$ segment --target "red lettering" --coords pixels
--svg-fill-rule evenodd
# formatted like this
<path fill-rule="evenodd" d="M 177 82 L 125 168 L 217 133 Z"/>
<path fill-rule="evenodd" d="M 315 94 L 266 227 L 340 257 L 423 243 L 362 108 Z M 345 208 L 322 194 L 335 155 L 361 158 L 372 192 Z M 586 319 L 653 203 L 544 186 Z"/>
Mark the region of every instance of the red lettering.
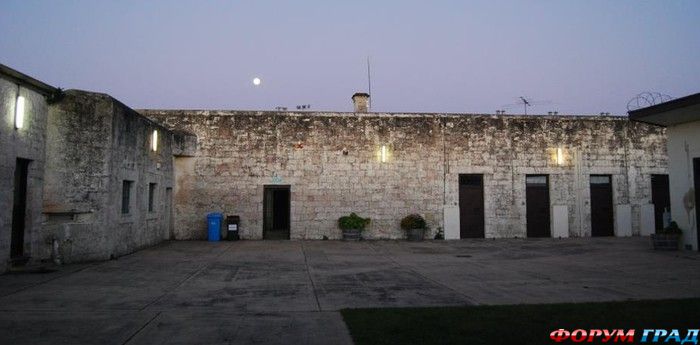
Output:
<path fill-rule="evenodd" d="M 566 330 L 562 329 L 558 329 L 558 330 L 553 331 L 550 333 L 550 337 L 553 341 L 558 342 L 562 342 L 569 338 L 570 334 L 570 332 Z"/>
<path fill-rule="evenodd" d="M 588 333 L 588 337 L 587 342 L 593 342 L 595 338 L 599 337 L 599 336 L 603 335 L 603 331 L 599 329 L 591 329 Z"/>
<path fill-rule="evenodd" d="M 572 332 L 571 333 L 570 337 L 573 342 L 582 342 L 586 340 L 587 336 L 587 331 L 582 329 L 577 329 Z"/>
<path fill-rule="evenodd" d="M 616 330 L 617 334 L 614 340 L 614 342 L 625 342 L 632 343 L 634 342 L 634 338 L 635 330 L 631 329 L 626 332 L 622 329 L 618 329 L 619 330 Z"/>

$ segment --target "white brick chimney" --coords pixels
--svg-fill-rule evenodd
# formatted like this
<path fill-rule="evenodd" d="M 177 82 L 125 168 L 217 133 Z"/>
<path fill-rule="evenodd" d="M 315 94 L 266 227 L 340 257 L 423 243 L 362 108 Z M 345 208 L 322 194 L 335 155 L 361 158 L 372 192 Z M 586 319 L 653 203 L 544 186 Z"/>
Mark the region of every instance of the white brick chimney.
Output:
<path fill-rule="evenodd" d="M 352 98 L 354 106 L 354 112 L 363 113 L 365 113 L 369 111 L 369 102 L 370 96 L 368 93 L 364 93 L 358 92 L 353 95 Z"/>

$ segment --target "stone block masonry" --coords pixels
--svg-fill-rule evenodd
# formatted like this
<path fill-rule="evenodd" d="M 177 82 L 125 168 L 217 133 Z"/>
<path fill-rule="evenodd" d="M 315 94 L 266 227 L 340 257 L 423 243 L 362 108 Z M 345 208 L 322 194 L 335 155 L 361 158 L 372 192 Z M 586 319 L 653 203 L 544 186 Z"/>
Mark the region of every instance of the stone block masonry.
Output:
<path fill-rule="evenodd" d="M 108 95 L 69 89 L 61 101 L 49 108 L 44 199 L 44 211 L 46 218 L 42 240 L 48 244 L 57 239 L 61 258 L 65 261 L 102 260 L 127 254 L 141 248 L 156 244 L 170 237 L 172 192 L 172 135 L 167 129 L 147 119 Z M 42 257 L 50 257 L 50 247 L 44 246 L 45 251 L 37 254 Z M 160 133 L 154 137 L 154 131 Z M 154 139 L 157 143 L 154 151 Z"/>
<path fill-rule="evenodd" d="M 44 96 L 51 92 L 51 87 L 22 75 L 0 65 L 0 273 L 5 271 L 12 256 L 28 257 L 37 246 L 41 233 L 43 173 L 45 162 L 45 147 L 47 120 L 47 104 Z M 28 164 L 27 171 L 25 211 L 23 215 L 15 210 L 16 189 L 19 185 L 16 176 L 20 160 L 25 160 Z M 24 98 L 23 126 L 16 128 L 15 118 L 18 95 Z M 22 217 L 23 231 L 12 230 L 19 225 L 13 223 L 19 221 Z M 12 241 L 14 241 L 15 253 L 11 255 Z"/>
<path fill-rule="evenodd" d="M 373 220 L 365 236 L 369 238 L 404 238 L 399 226 L 400 219 L 410 213 L 420 213 L 426 218 L 433 234 L 441 227 L 455 239 L 454 227 L 459 225 L 459 179 L 459 174 L 483 174 L 485 237 L 526 237 L 526 177 L 531 174 L 548 174 L 550 205 L 557 210 L 557 231 L 566 231 L 570 237 L 591 236 L 589 177 L 593 174 L 612 175 L 613 204 L 629 208 L 629 227 L 635 236 L 640 233 L 641 207 L 651 202 L 650 174 L 667 174 L 666 138 L 664 129 L 632 122 L 623 117 L 548 116 L 527 116 L 447 114 L 209 111 L 165 110 L 140 110 L 142 114 L 170 129 L 192 133 L 198 138 L 194 157 L 175 157 L 175 239 L 202 239 L 206 236 L 204 217 L 207 212 L 218 211 L 242 216 L 242 238 L 259 239 L 263 236 L 263 192 L 266 185 L 289 185 L 291 192 L 291 238 L 301 239 L 340 238 L 341 234 L 336 225 L 338 217 L 354 212 Z"/>

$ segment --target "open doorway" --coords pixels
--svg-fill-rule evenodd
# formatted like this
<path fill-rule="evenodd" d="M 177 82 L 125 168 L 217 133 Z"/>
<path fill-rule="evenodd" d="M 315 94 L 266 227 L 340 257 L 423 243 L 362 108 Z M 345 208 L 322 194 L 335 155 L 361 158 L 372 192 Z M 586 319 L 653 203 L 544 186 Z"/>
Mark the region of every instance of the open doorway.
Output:
<path fill-rule="evenodd" d="M 290 185 L 266 185 L 264 188 L 263 213 L 263 239 L 281 240 L 290 238 L 290 215 L 291 211 L 290 202 Z"/>
<path fill-rule="evenodd" d="M 654 205 L 655 225 L 655 229 L 657 233 L 664 228 L 663 216 L 665 212 L 670 212 L 670 197 L 669 176 L 667 175 L 655 174 L 651 175 L 652 197 L 652 204 Z"/>
<path fill-rule="evenodd" d="M 17 158 L 14 177 L 14 191 L 13 204 L 12 221 L 11 244 L 10 259 L 18 259 L 24 257 L 24 249 L 26 218 L 28 170 L 31 160 Z"/>
<path fill-rule="evenodd" d="M 527 237 L 551 237 L 550 212 L 549 181 L 548 175 L 526 175 L 526 205 Z"/>
<path fill-rule="evenodd" d="M 614 224 L 613 197 L 612 180 L 611 175 L 590 175 L 590 182 L 591 210 L 591 227 L 592 231 L 591 235 L 594 237 L 605 236 L 614 236 Z"/>

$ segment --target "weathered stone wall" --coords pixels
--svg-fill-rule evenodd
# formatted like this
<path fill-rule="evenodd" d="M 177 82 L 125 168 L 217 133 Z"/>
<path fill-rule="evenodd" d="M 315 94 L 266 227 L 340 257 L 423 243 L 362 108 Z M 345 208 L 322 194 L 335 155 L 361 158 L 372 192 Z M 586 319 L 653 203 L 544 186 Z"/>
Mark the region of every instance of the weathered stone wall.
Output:
<path fill-rule="evenodd" d="M 50 106 L 48 121 L 44 205 L 47 216 L 43 234 L 43 241 L 50 244 L 54 238 L 59 241 L 60 253 L 64 261 L 98 260 L 126 254 L 169 238 L 171 225 L 172 159 L 172 134 L 166 129 L 140 115 L 108 95 L 81 91 L 70 90 L 60 102 Z M 124 180 L 133 181 L 129 213 L 122 213 L 122 185 Z M 149 183 L 156 183 L 153 212 L 148 210 Z M 153 130 L 159 130 L 157 152 L 151 150 Z M 45 246 L 41 255 L 48 258 L 51 254 L 51 246 Z"/>
<path fill-rule="evenodd" d="M 525 174 L 549 174 L 551 205 L 564 205 L 569 236 L 590 236 L 589 174 L 609 174 L 613 175 L 614 203 L 619 210 L 631 209 L 630 227 L 633 233 L 639 233 L 640 205 L 650 203 L 650 174 L 667 173 L 666 137 L 663 129 L 630 122 L 625 118 L 607 117 L 458 115 L 451 114 L 319 113 L 212 111 L 142 110 L 143 114 L 170 128 L 194 133 L 198 139 L 196 156 L 175 159 L 176 239 L 206 238 L 206 212 L 217 211 L 241 215 L 243 238 L 262 238 L 262 205 L 264 185 L 277 184 L 291 185 L 291 238 L 340 238 L 336 224 L 338 217 L 354 212 L 372 218 L 367 238 L 402 238 L 398 220 L 414 211 L 425 216 L 433 232 L 448 222 L 446 209 L 458 206 L 458 175 L 464 173 L 484 173 L 486 237 L 523 237 L 526 233 L 525 204 Z M 388 162 L 380 162 L 379 152 L 382 145 L 387 146 Z M 564 162 L 560 166 L 555 160 L 557 147 L 564 152 Z"/>
<path fill-rule="evenodd" d="M 45 97 L 38 92 L 5 78 L 0 75 L 0 272 L 4 272 L 8 268 L 7 264 L 10 257 L 11 236 L 14 193 L 14 179 L 17 158 L 32 160 L 29 165 L 27 187 L 27 208 L 25 220 L 24 251 L 26 255 L 31 255 L 37 245 L 37 240 L 40 234 L 42 215 L 42 194 L 47 107 Z M 15 130 L 15 105 L 19 89 L 19 94 L 25 98 L 25 106 L 24 127 Z"/>

